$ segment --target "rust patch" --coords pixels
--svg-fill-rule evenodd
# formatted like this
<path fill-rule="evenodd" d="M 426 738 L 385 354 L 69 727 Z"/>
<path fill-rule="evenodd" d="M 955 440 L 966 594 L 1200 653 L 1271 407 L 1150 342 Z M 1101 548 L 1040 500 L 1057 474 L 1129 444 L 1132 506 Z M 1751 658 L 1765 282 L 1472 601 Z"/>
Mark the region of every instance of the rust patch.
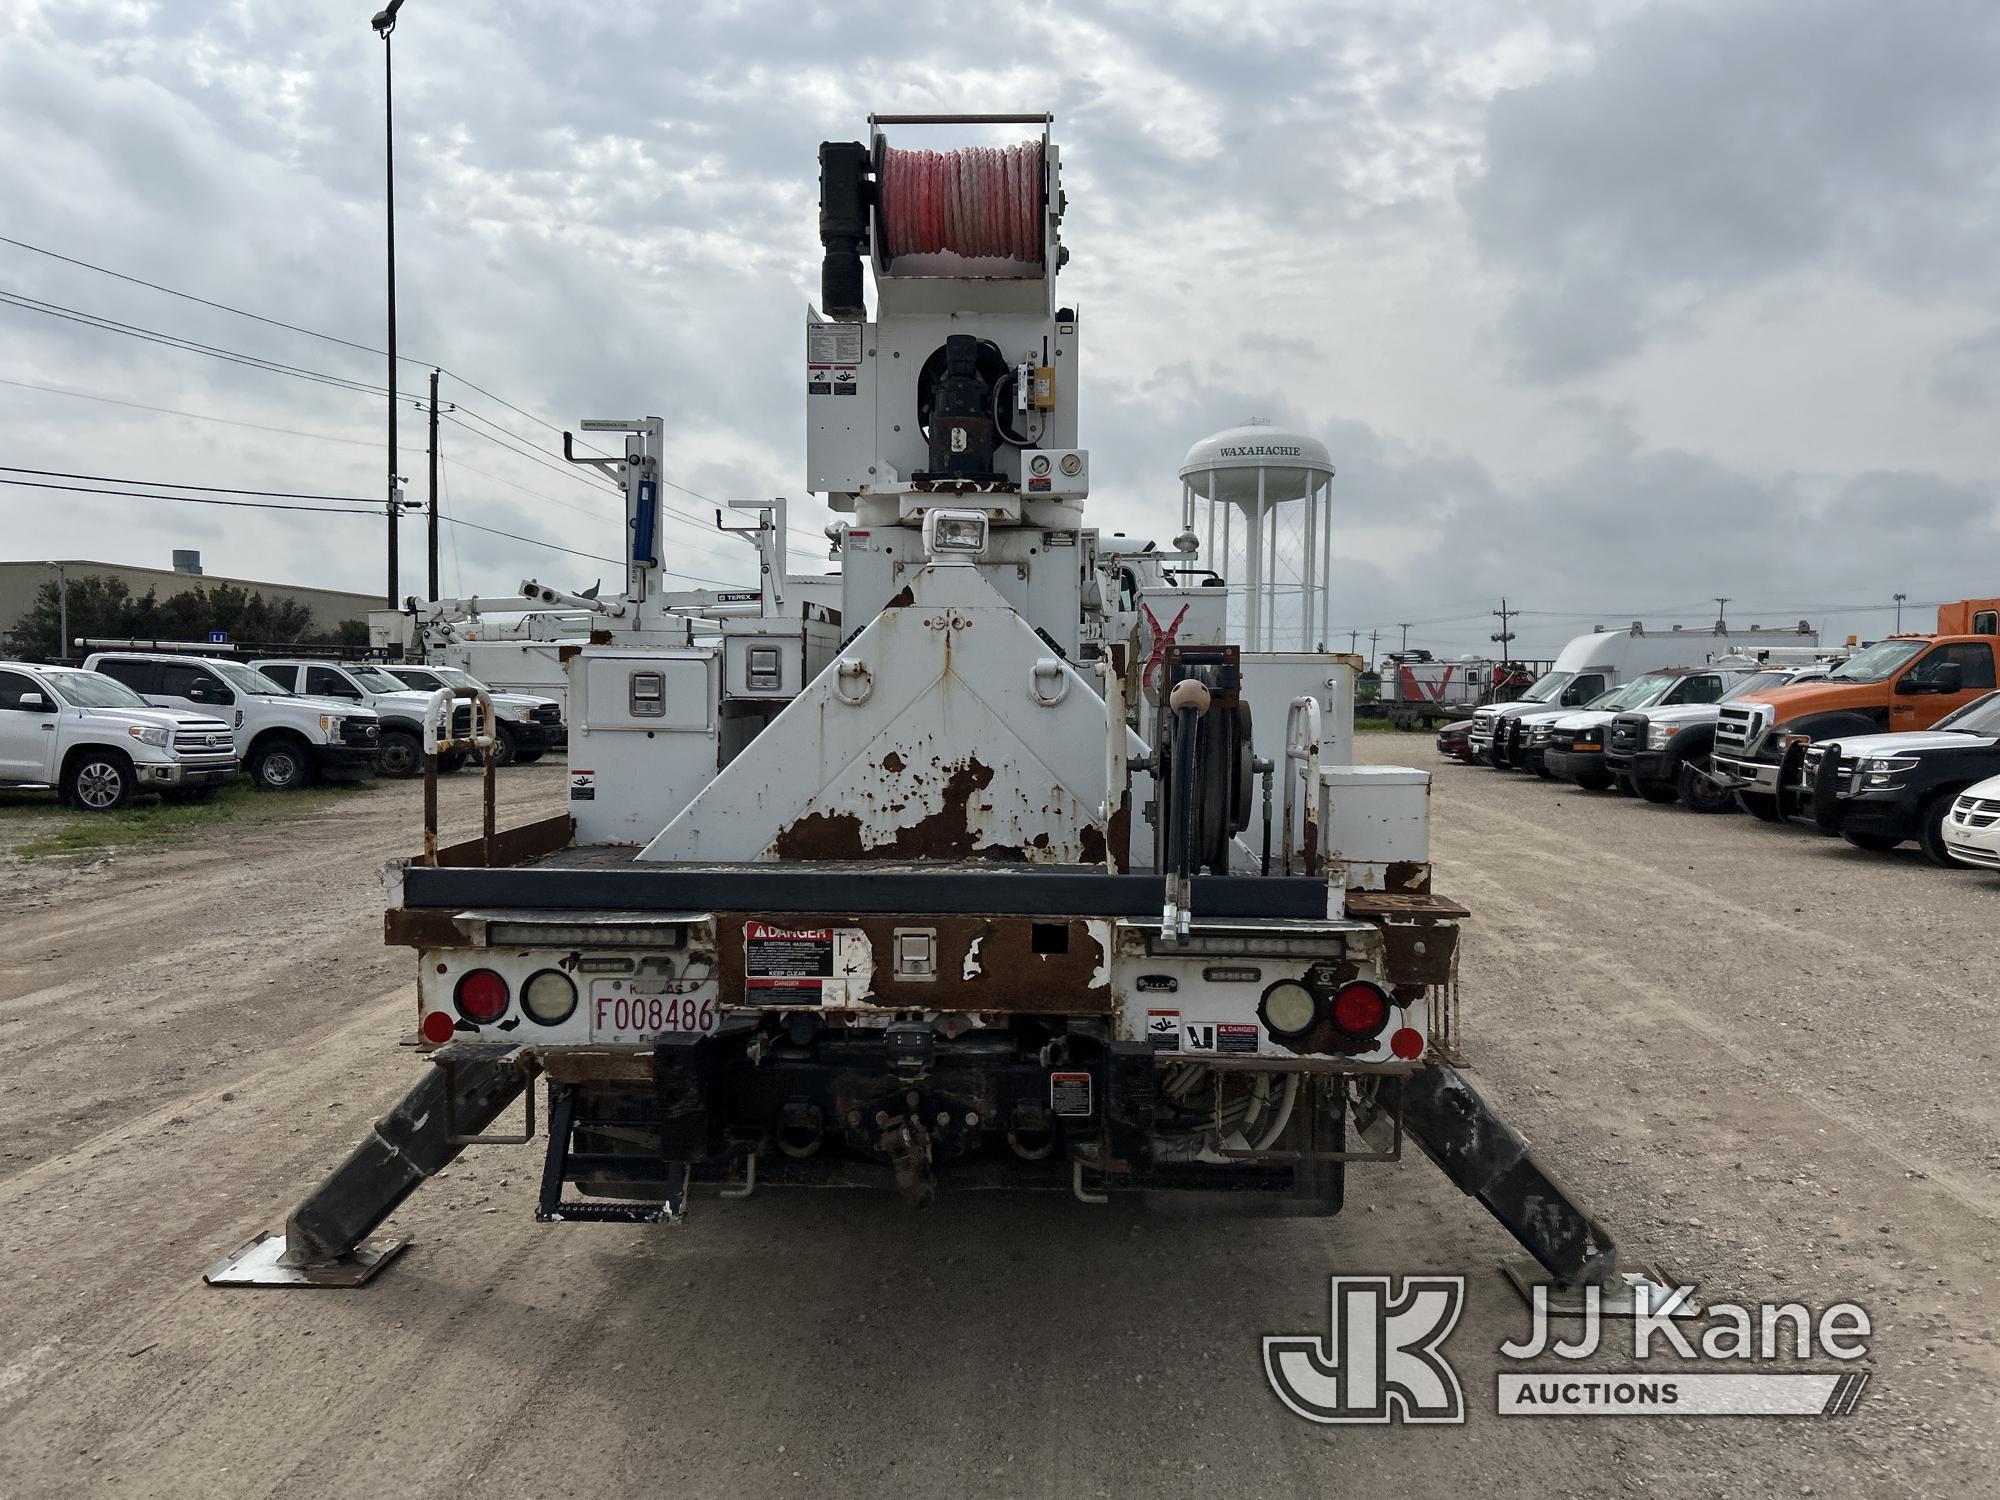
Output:
<path fill-rule="evenodd" d="M 1389 862 L 1385 868 L 1384 887 L 1389 892 L 1429 892 L 1431 883 L 1431 868 L 1428 862 L 1404 861 Z"/>
<path fill-rule="evenodd" d="M 558 657 L 559 663 L 565 664 L 582 653 L 583 647 L 572 644 L 566 644 L 558 647 Z"/>
<path fill-rule="evenodd" d="M 454 912 L 433 908 L 392 908 L 384 912 L 384 941 L 386 946 L 405 946 L 415 948 L 451 948 L 467 946 L 467 939 L 453 920 Z"/>
<path fill-rule="evenodd" d="M 887 841 L 871 845 L 864 842 L 861 817 L 854 813 L 812 812 L 781 831 L 771 847 L 776 860 L 790 862 L 881 860 L 979 859 L 997 862 L 1024 862 L 1027 854 L 1018 846 L 978 843 L 970 821 L 976 795 L 993 781 L 993 769 L 970 757 L 949 770 L 942 791 L 944 806 L 914 823 L 895 828 Z"/>
<path fill-rule="evenodd" d="M 612 633 L 607 629 L 590 631 L 587 638 L 590 645 L 607 646 L 612 645 Z"/>
<path fill-rule="evenodd" d="M 905 763 L 899 753 L 893 750 L 883 757 L 881 763 L 882 769 L 893 774 L 900 774 L 905 768 Z"/>
<path fill-rule="evenodd" d="M 912 606 L 914 602 L 913 591 L 911 585 L 906 585 L 888 600 L 882 608 L 887 609 L 898 609 Z"/>
<path fill-rule="evenodd" d="M 858 928 L 866 934 L 876 956 L 874 991 L 866 1006 L 881 1009 L 1076 1015 L 1110 1013 L 1114 1008 L 1108 961 L 1083 918 L 1059 917 L 933 915 L 916 912 L 891 916 L 783 913 L 716 913 L 716 950 L 725 1004 L 763 1004 L 761 999 L 745 1000 L 743 986 L 743 923 L 753 921 L 794 929 L 830 927 Z M 933 927 L 937 932 L 936 978 L 909 980 L 890 973 L 896 928 Z M 1061 927 L 1066 934 L 1063 952 L 1036 952 L 1035 927 Z M 964 979 L 966 956 L 977 941 L 976 977 Z M 821 1013 L 833 1018 L 849 1012 L 849 1007 L 825 1007 Z"/>
<path fill-rule="evenodd" d="M 1104 833 L 1092 822 L 1083 826 L 1079 831 L 1082 859 L 1085 864 L 1102 865 L 1106 859 L 1106 842 Z M 1038 846 L 1046 847 L 1048 837 L 1044 834 L 1037 837 Z"/>
<path fill-rule="evenodd" d="M 1378 919 L 1376 924 L 1382 936 L 1385 977 L 1395 987 L 1449 984 L 1453 978 L 1459 930 L 1455 922 L 1432 919 Z"/>

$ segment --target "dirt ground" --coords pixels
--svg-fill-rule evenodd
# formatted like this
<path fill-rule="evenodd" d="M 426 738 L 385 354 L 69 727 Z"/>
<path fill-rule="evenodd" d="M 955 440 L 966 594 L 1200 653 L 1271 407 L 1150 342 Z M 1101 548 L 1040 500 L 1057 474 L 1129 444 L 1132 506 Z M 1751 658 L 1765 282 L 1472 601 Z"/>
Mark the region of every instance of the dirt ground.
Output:
<path fill-rule="evenodd" d="M 2000 1343 L 2000 1109 L 1993 1100 L 2000 879 L 1855 852 L 1802 831 L 1689 814 L 1436 761 L 1422 736 L 1363 736 L 1367 756 L 1432 766 L 1438 886 L 1473 908 L 1462 973 L 1470 1076 L 1634 1254 L 1678 1270 L 1710 1300 L 1861 1301 L 1875 1318 L 1865 1402 L 1847 1419 L 1501 1418 L 1493 1414 L 1498 1343 L 1526 1331 L 1523 1305 L 1494 1269 L 1512 1242 L 1422 1159 L 1350 1172 L 1346 1214 L 1314 1222 L 1198 1215 L 1156 1204 L 949 1193 L 922 1216 L 870 1195 L 762 1193 L 743 1203 L 698 1198 L 683 1227 L 537 1226 L 531 1214 L 539 1148 L 474 1150 L 395 1216 L 417 1244 L 366 1291 L 283 1294 L 205 1289 L 200 1271 L 285 1212 L 411 1081 L 409 954 L 381 946 L 379 862 L 418 843 L 415 786 L 179 847 L 0 866 L 0 1495 L 937 1495 L 1994 1495 Z M 1449 1347 L 1471 1409 L 1465 1427 L 1316 1428 L 1281 1409 L 1261 1375 L 1260 1335 L 1324 1331 L 1330 1272 L 1464 1273 L 1468 1306 Z M 518 817 L 561 807 L 561 765 L 504 774 L 504 803 Z M 447 829 L 473 827 L 469 777 L 447 793 Z"/>

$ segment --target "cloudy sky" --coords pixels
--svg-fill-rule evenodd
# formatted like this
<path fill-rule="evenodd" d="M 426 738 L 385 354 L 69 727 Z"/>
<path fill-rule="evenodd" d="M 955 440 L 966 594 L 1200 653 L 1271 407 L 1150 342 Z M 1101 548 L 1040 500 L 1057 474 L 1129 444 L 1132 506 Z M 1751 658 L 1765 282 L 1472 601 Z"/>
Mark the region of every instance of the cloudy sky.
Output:
<path fill-rule="evenodd" d="M 1066 160 L 1072 262 L 1061 281 L 1082 315 L 1082 409 L 1100 526 L 1170 536 L 1179 456 L 1201 434 L 1258 415 L 1322 435 L 1338 464 L 1335 621 L 1455 652 L 1484 646 L 1501 595 L 1524 610 L 1521 646 L 1543 650 L 1597 621 L 1707 621 L 1724 594 L 1732 616 L 1881 634 L 1893 592 L 1920 603 L 2000 588 L 1995 509 L 2000 437 L 2000 11 L 1990 0 L 1301 0 L 1106 0 L 1100 5 L 408 0 L 396 35 L 401 349 L 445 367 L 447 513 L 591 554 L 616 553 L 616 501 L 552 457 L 557 427 L 590 415 L 662 414 L 684 527 L 674 564 L 695 577 L 742 579 L 749 550 L 698 525 L 717 501 L 791 495 L 802 569 L 827 513 L 804 494 L 800 324 L 817 287 L 815 146 L 861 134 L 868 110 L 1052 109 Z M 10 0 L 0 13 L 0 235 L 368 347 L 382 344 L 382 50 L 362 0 Z M 0 423 L 7 466 L 319 495 L 381 493 L 383 398 L 115 334 L 14 303 L 0 306 Z M 4 489 L 0 555 L 163 564 L 173 546 L 200 547 L 210 572 L 366 589 L 382 586 L 382 521 Z M 0 244 L 0 292 L 368 386 L 382 383 L 383 360 Z M 445 547 L 446 591 L 506 593 L 525 573 L 578 586 L 617 569 L 457 526 Z M 422 416 L 405 411 L 402 470 L 423 493 Z M 405 523 L 404 583 L 422 585 L 421 524 Z"/>

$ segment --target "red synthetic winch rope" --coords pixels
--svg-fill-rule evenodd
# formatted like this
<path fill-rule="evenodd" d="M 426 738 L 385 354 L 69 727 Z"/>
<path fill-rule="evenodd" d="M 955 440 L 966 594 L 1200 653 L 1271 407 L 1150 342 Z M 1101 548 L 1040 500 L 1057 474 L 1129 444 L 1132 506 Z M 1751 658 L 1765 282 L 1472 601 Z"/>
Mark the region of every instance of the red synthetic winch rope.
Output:
<path fill-rule="evenodd" d="M 1043 256 L 1041 213 L 1042 168 L 1040 143 L 1029 142 L 1005 148 L 968 147 L 947 152 L 885 148 L 880 173 L 880 216 L 886 257 L 949 251 L 965 257 L 1002 258 L 1038 264 Z"/>

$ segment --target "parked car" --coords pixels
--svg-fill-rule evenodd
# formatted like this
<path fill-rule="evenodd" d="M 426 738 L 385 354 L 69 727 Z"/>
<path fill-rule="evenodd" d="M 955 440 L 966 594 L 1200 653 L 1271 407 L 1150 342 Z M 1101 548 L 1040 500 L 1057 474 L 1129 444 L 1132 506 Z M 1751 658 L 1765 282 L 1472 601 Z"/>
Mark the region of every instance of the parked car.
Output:
<path fill-rule="evenodd" d="M 1620 714 L 1659 706 L 1667 710 L 1684 705 L 1708 706 L 1718 702 L 1734 683 L 1752 674 L 1752 668 L 1740 666 L 1700 668 L 1684 668 L 1647 674 L 1631 683 L 1617 708 L 1589 710 L 1564 716 L 1551 726 L 1551 739 L 1544 752 L 1544 763 L 1552 774 L 1591 790 L 1606 790 L 1616 784 L 1616 774 L 1605 758 L 1611 728 Z"/>
<path fill-rule="evenodd" d="M 139 790 L 154 790 L 169 798 L 203 797 L 234 777 L 239 768 L 231 725 L 211 716 L 155 708 L 117 680 L 89 670 L 0 661 L 0 786 L 53 786 L 64 801 L 87 811 L 109 811 L 124 805 Z"/>
<path fill-rule="evenodd" d="M 256 786 L 266 790 L 290 790 L 305 786 L 321 775 L 340 779 L 364 777 L 372 772 L 379 747 L 380 721 L 374 710 L 345 700 L 295 696 L 278 682 L 239 661 L 198 656 L 102 650 L 86 658 L 83 666 L 119 680 L 154 706 L 234 718 L 235 750 Z"/>
<path fill-rule="evenodd" d="M 282 658 L 253 660 L 249 665 L 288 691 L 312 697 L 333 699 L 373 711 L 380 719 L 376 769 L 385 776 L 407 779 L 422 771 L 424 717 L 432 694 L 411 689 L 378 665 Z M 472 721 L 472 706 L 460 703 L 454 710 L 454 733 L 469 734 Z M 439 758 L 440 771 L 456 770 L 466 759 L 462 753 L 454 752 Z"/>
<path fill-rule="evenodd" d="M 1973 784 L 1956 798 L 1944 825 L 1947 850 L 1961 864 L 2000 870 L 2000 775 Z"/>
<path fill-rule="evenodd" d="M 1990 692 L 1924 731 L 1843 736 L 1814 743 L 1805 750 L 1800 781 L 1793 789 L 1800 805 L 1808 807 L 1818 829 L 1865 850 L 1887 850 L 1914 839 L 1932 864 L 1955 866 L 1947 825 L 1960 792 L 2000 772 L 2000 692 Z"/>
<path fill-rule="evenodd" d="M 1735 811 L 1734 793 L 1708 774 L 1717 723 L 1724 703 L 1780 687 L 1825 677 L 1828 667 L 1764 667 L 1739 677 L 1717 702 L 1661 706 L 1619 712 L 1609 727 L 1604 754 L 1605 764 L 1636 794 L 1655 804 L 1679 801 L 1692 812 L 1709 813 Z"/>
<path fill-rule="evenodd" d="M 1436 748 L 1440 754 L 1452 759 L 1468 763 L 1475 759 L 1470 742 L 1472 722 L 1469 718 L 1441 726 L 1436 736 Z"/>
<path fill-rule="evenodd" d="M 385 669 L 409 687 L 431 694 L 441 688 L 478 688 L 486 691 L 494 707 L 497 723 L 496 764 L 531 763 L 540 759 L 547 751 L 567 744 L 561 705 L 552 699 L 493 689 L 460 669 L 441 666 L 394 665 Z"/>

